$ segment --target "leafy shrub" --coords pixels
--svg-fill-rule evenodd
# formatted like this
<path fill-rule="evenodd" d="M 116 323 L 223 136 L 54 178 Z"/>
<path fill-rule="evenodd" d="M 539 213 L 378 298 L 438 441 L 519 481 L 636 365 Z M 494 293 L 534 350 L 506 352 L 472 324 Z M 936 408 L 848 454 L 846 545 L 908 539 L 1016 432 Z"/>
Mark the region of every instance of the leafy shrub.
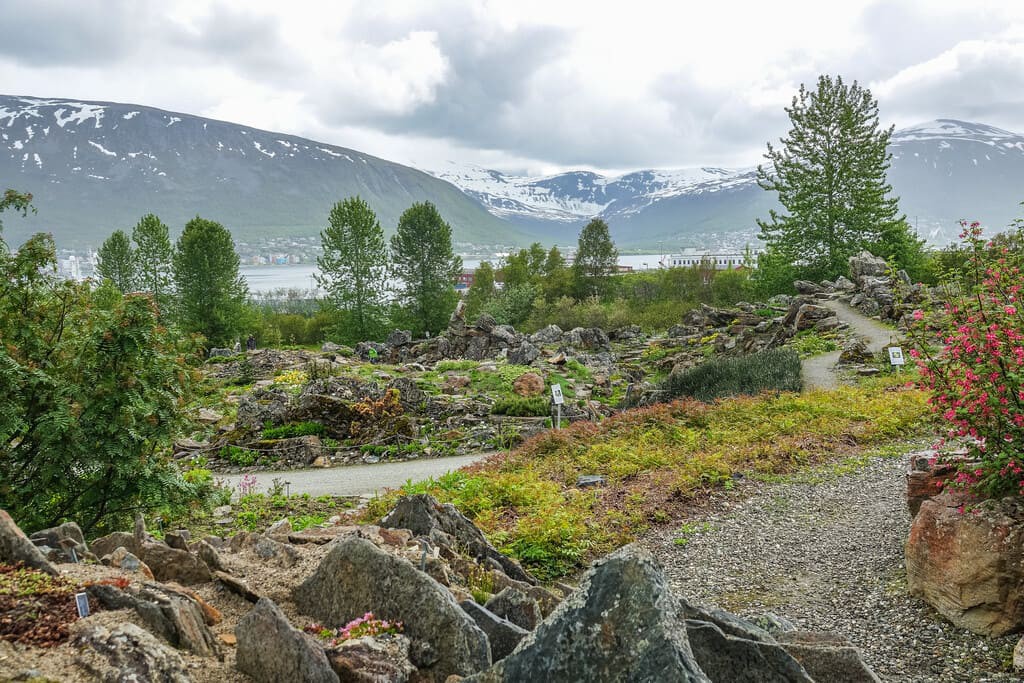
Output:
<path fill-rule="evenodd" d="M 974 464 L 960 472 L 955 482 L 989 498 L 1024 494 L 1024 457 L 1020 448 L 1024 440 L 1024 312 L 1020 299 L 1024 284 L 1024 256 L 1020 251 L 984 242 L 979 223 L 962 224 L 967 259 L 966 272 L 946 284 L 946 306 L 934 311 L 914 310 L 912 332 L 915 347 L 909 352 L 917 361 L 921 376 L 920 386 L 930 393 L 931 408 L 948 426 L 948 438 L 963 439 Z"/>
<path fill-rule="evenodd" d="M 801 358 L 805 358 L 835 351 L 839 348 L 834 334 L 828 333 L 819 333 L 813 330 L 805 330 L 796 334 L 794 337 L 787 345 L 797 351 Z"/>
<path fill-rule="evenodd" d="M 265 440 L 271 440 L 282 439 L 313 435 L 319 436 L 324 434 L 326 428 L 322 424 L 315 422 L 302 422 L 264 429 L 261 437 Z"/>
<path fill-rule="evenodd" d="M 492 408 L 492 414 L 520 417 L 542 417 L 550 414 L 550 407 L 548 399 L 543 396 L 526 397 L 512 396 L 497 399 Z"/>
<path fill-rule="evenodd" d="M 692 369 L 670 375 L 661 387 L 669 399 L 692 397 L 702 401 L 709 401 L 726 396 L 753 395 L 765 391 L 800 391 L 803 387 L 799 354 L 791 349 L 773 349 L 745 356 L 712 359 Z"/>
<path fill-rule="evenodd" d="M 222 448 L 220 452 L 220 457 L 227 460 L 232 464 L 245 467 L 253 465 L 256 461 L 258 456 L 257 452 L 252 450 L 233 445 L 227 445 Z"/>

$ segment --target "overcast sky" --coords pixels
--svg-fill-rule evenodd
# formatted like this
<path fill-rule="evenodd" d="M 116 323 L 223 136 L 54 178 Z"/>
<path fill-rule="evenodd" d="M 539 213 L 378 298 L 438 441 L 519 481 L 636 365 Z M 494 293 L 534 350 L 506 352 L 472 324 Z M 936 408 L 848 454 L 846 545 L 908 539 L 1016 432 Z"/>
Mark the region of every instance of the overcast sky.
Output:
<path fill-rule="evenodd" d="M 759 162 L 766 141 L 786 133 L 785 107 L 801 82 L 811 84 L 823 72 L 866 83 L 879 100 L 883 121 L 901 126 L 936 118 L 961 118 L 1024 132 L 1024 1 L 963 3 L 940 0 L 846 1 L 569 2 L 561 0 L 363 2 L 123 0 L 0 0 L 0 16 L 7 17 L 0 45 L 0 93 L 137 103 L 304 136 L 432 170 L 450 160 L 533 174 L 580 167 L 606 171 L 710 165 L 749 166 Z"/>

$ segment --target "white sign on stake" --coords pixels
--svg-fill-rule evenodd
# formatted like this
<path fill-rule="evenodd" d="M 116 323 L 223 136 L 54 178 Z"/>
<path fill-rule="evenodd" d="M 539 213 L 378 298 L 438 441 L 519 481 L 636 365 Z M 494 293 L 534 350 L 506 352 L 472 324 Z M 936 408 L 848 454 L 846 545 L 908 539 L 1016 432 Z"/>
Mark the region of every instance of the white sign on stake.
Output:
<path fill-rule="evenodd" d="M 80 618 L 88 617 L 90 615 L 90 611 L 87 593 L 83 592 L 74 595 L 78 614 Z"/>
<path fill-rule="evenodd" d="M 902 348 L 900 347 L 889 347 L 888 350 L 891 365 L 896 366 L 900 366 L 905 365 L 905 360 Z"/>
<path fill-rule="evenodd" d="M 562 405 L 564 403 L 564 399 L 561 386 L 560 384 L 552 384 L 551 389 L 552 396 L 554 404 L 558 405 Z"/>

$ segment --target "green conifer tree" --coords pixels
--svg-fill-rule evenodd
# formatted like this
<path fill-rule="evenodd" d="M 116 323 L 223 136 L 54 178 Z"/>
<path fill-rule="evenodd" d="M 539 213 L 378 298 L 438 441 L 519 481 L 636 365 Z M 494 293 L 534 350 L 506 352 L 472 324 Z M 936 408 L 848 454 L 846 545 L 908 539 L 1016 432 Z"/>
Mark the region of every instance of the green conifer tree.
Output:
<path fill-rule="evenodd" d="M 320 233 L 324 252 L 317 260 L 319 272 L 315 277 L 319 285 L 327 290 L 329 303 L 342 314 L 344 325 L 338 336 L 345 342 L 359 342 L 378 338 L 383 331 L 385 316 L 385 291 L 387 275 L 387 254 L 383 230 L 375 214 L 366 202 L 357 196 L 335 204 L 329 215 L 329 226 Z"/>
<path fill-rule="evenodd" d="M 244 306 L 248 291 L 246 283 L 239 273 L 240 261 L 230 232 L 220 224 L 197 216 L 186 224 L 184 231 L 177 241 L 173 258 L 173 276 L 178 296 L 178 322 L 185 331 L 201 333 L 210 344 L 227 344 L 238 338 L 243 320 Z"/>
<path fill-rule="evenodd" d="M 894 258 L 900 266 L 908 265 L 920 255 L 921 243 L 912 235 L 885 175 L 892 159 L 887 147 L 893 128 L 880 129 L 877 102 L 869 91 L 856 83 L 847 86 L 841 78 L 822 75 L 814 92 L 802 86 L 787 111 L 792 127 L 778 149 L 770 143 L 765 157 L 770 164 L 758 167 L 758 183 L 763 189 L 776 192 L 784 211 L 770 211 L 769 219 L 757 221 L 767 246 L 758 277 L 763 281 L 780 279 L 780 267 L 788 271 L 783 277 L 797 276 L 814 281 L 848 274 L 847 258 L 865 248 L 881 256 Z"/>
<path fill-rule="evenodd" d="M 458 298 L 454 285 L 462 267 L 462 260 L 453 251 L 450 225 L 444 221 L 434 205 L 428 202 L 414 204 L 401 215 L 395 234 L 391 237 L 392 269 L 400 282 L 396 300 L 408 318 L 414 333 L 436 333 L 444 328 Z"/>
<path fill-rule="evenodd" d="M 135 254 L 127 234 L 122 230 L 118 230 L 105 240 L 98 251 L 98 260 L 96 271 L 101 280 L 108 281 L 122 293 L 133 291 L 136 287 L 138 280 L 138 274 L 136 268 Z"/>
<path fill-rule="evenodd" d="M 137 281 L 137 290 L 150 293 L 157 304 L 160 314 L 164 315 L 168 309 L 172 298 L 173 286 L 172 268 L 173 250 L 168 228 L 156 215 L 150 214 L 142 217 L 132 231 L 132 240 L 135 244 L 135 257 Z"/>

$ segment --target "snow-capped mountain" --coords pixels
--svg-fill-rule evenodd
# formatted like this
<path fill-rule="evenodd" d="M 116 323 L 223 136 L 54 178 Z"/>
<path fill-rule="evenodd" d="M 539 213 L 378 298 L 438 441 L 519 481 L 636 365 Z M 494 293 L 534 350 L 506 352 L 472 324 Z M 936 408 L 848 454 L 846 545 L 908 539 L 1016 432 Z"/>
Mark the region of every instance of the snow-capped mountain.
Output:
<path fill-rule="evenodd" d="M 486 206 L 490 212 L 533 231 L 545 225 L 557 235 L 570 235 L 584 222 L 597 215 L 608 221 L 618 242 L 627 246 L 652 246 L 658 242 L 681 244 L 734 243 L 752 239 L 756 233 L 755 218 L 764 217 L 775 204 L 772 196 L 757 187 L 755 167 L 732 169 L 709 167 L 675 170 L 643 170 L 612 178 L 581 170 L 541 177 L 516 176 L 477 167 L 450 164 L 434 172 Z M 921 235 L 937 243 L 946 243 L 958 232 L 957 221 L 961 218 L 979 219 L 998 230 L 1023 213 L 1018 203 L 1024 200 L 1024 137 L 988 125 L 941 119 L 896 131 L 889 144 L 894 159 L 888 176 L 911 223 L 918 225 Z"/>
<path fill-rule="evenodd" d="M 156 213 L 176 232 L 196 214 L 222 222 L 240 239 L 261 235 L 314 235 L 325 226 L 331 204 L 358 193 L 372 205 L 386 230 L 393 229 L 401 212 L 415 201 L 432 200 L 452 226 L 456 240 L 487 244 L 523 244 L 529 241 L 509 223 L 488 213 L 482 206 L 450 184 L 425 173 L 349 149 L 210 119 L 133 105 L 0 95 L 0 186 L 31 192 L 39 212 L 24 219 L 8 214 L 4 216 L 4 239 L 17 245 L 32 231 L 52 231 L 61 245 L 96 245 L 115 229 L 132 227 L 144 213 Z"/>

